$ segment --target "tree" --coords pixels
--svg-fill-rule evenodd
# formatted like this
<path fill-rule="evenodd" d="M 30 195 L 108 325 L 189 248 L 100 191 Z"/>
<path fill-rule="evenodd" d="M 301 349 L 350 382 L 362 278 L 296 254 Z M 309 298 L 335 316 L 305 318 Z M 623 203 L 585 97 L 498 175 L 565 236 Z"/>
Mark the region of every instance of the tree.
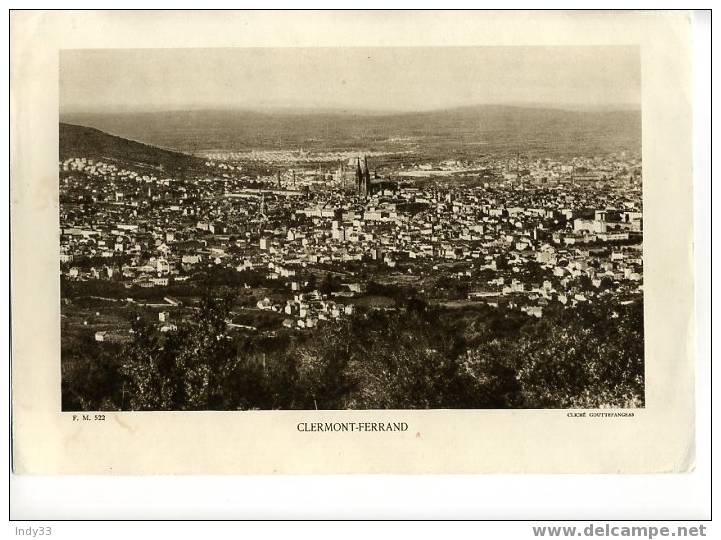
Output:
<path fill-rule="evenodd" d="M 512 350 L 526 407 L 533 408 L 558 407 L 618 407 L 641 406 L 644 402 L 644 371 L 642 302 L 637 302 L 629 306 L 614 306 L 603 303 L 597 306 L 583 307 L 574 313 L 564 313 L 556 320 L 545 318 L 522 335 Z"/>
<path fill-rule="evenodd" d="M 469 351 L 463 363 L 463 368 L 473 382 L 472 388 L 476 408 L 497 408 L 501 409 L 519 407 L 523 405 L 523 398 L 521 392 L 521 386 L 518 381 L 516 371 L 512 363 L 508 361 L 508 344 L 497 340 L 493 340 Z"/>
<path fill-rule="evenodd" d="M 341 284 L 337 277 L 332 274 L 331 272 L 326 273 L 322 282 L 319 289 L 322 294 L 329 295 L 333 292 L 341 290 L 342 288 Z"/>
<path fill-rule="evenodd" d="M 62 393 L 62 411 L 117 410 L 122 409 L 123 389 L 124 382 L 117 359 L 119 350 L 115 344 L 107 344 L 102 348 L 96 343 L 90 334 L 68 347 L 64 345 L 61 355 L 62 359 L 61 379 Z"/>
<path fill-rule="evenodd" d="M 499 271 L 509 270 L 509 266 L 508 261 L 506 256 L 502 254 L 499 254 L 495 260 L 496 268 Z"/>
<path fill-rule="evenodd" d="M 196 322 L 182 325 L 176 331 L 163 334 L 141 319 L 134 322 L 134 340 L 123 352 L 124 361 L 122 370 L 128 379 L 131 398 L 129 407 L 133 410 L 188 410 L 223 409 L 233 405 L 232 401 L 224 390 L 226 377 L 235 369 L 239 360 L 232 344 L 225 334 L 226 322 L 230 305 L 230 298 L 217 299 L 207 296 L 202 299 Z"/>
<path fill-rule="evenodd" d="M 316 278 L 315 274 L 310 274 L 305 288 L 306 292 L 309 292 L 315 290 L 317 286 Z"/>
<path fill-rule="evenodd" d="M 293 359 L 297 372 L 297 407 L 307 409 L 341 409 L 347 407 L 347 396 L 356 385 L 353 374 L 348 369 L 353 353 L 357 350 L 349 335 L 350 326 L 347 321 L 338 325 L 325 325 L 319 329 L 313 339 L 296 350 Z"/>

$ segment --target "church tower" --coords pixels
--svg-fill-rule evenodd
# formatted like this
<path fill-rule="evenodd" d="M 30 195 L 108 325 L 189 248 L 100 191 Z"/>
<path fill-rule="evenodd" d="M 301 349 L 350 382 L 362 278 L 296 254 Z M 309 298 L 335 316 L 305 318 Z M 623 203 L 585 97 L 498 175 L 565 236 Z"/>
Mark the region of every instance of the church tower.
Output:
<path fill-rule="evenodd" d="M 361 187 L 361 193 L 365 198 L 369 195 L 371 187 L 370 172 L 368 166 L 367 156 L 364 156 L 363 158 L 361 170 L 362 174 Z"/>
<path fill-rule="evenodd" d="M 363 174 L 361 166 L 361 162 L 360 157 L 357 157 L 356 164 L 356 190 L 358 194 L 360 194 L 363 181 Z"/>

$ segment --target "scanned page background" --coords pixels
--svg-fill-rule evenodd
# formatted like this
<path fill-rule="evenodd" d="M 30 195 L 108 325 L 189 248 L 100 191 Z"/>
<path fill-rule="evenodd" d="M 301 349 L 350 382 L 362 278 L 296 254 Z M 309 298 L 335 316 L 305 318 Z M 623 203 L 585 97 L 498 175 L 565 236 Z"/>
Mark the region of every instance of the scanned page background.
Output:
<path fill-rule="evenodd" d="M 511 12 L 323 12 L 314 13 L 186 12 L 14 12 L 11 16 L 11 230 L 13 427 L 14 468 L 19 473 L 216 473 L 633 472 L 690 471 L 694 462 L 693 365 L 693 329 L 690 26 L 686 13 Z M 644 203 L 644 249 L 646 405 L 631 418 L 568 418 L 565 410 L 158 412 L 106 413 L 106 423 L 72 423 L 71 413 L 60 413 L 60 342 L 58 178 L 58 53 L 60 49 L 99 48 L 311 46 L 431 46 L 564 45 L 639 45 L 641 53 Z M 302 433 L 295 430 L 298 422 L 341 420 L 366 421 L 406 421 L 410 428 L 405 433 Z"/>

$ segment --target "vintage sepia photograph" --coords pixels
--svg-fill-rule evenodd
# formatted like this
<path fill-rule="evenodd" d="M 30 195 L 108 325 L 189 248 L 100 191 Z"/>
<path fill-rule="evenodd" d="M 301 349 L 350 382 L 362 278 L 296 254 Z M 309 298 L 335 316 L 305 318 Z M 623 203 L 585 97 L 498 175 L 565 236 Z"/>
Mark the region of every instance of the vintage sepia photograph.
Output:
<path fill-rule="evenodd" d="M 488 46 L 480 47 L 401 47 L 69 49 L 59 50 L 59 173 L 61 393 L 63 411 L 200 411 L 398 409 L 504 409 L 641 408 L 645 407 L 641 57 L 638 46 Z"/>

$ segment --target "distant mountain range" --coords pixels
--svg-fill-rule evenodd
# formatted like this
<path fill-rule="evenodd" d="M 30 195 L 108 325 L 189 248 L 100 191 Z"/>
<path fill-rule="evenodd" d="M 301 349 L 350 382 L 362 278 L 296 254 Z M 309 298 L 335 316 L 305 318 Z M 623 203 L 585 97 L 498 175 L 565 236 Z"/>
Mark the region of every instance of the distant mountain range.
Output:
<path fill-rule="evenodd" d="M 430 157 L 522 152 L 531 155 L 595 155 L 623 150 L 641 152 L 641 111 L 626 107 L 615 110 L 566 110 L 557 108 L 508 106 L 473 106 L 427 112 L 370 114 L 339 111 L 269 111 L 219 110 L 145 113 L 73 114 L 62 115 L 62 121 L 96 128 L 122 137 L 184 152 L 228 151 L 237 152 L 252 149 L 293 149 L 301 147 L 312 150 L 355 149 L 393 150 L 412 145 L 415 151 Z"/>
<path fill-rule="evenodd" d="M 116 159 L 131 163 L 172 171 L 200 165 L 201 160 L 188 154 L 167 150 L 105 133 L 97 129 L 64 123 L 59 124 L 59 156 L 61 160 L 73 157 L 104 158 Z"/>

